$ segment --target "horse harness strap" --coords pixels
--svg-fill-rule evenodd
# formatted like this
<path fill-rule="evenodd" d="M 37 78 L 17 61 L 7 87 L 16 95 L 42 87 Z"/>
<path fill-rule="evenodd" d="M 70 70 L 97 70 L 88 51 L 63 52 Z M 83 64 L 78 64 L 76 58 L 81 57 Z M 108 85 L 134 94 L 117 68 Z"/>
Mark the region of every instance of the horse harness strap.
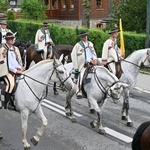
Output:
<path fill-rule="evenodd" d="M 48 85 L 39 81 L 32 78 L 30 76 L 24 75 L 24 77 L 23 78 L 28 87 L 36 98 L 40 101 L 39 102 L 43 99 L 43 94 L 40 99 L 35 93 L 27 82 L 25 78 L 26 77 L 27 77 L 41 84 L 46 85 L 46 93 L 45 98 L 47 96 L 48 92 Z M 22 78 L 21 77 L 21 79 L 22 79 Z"/>
<path fill-rule="evenodd" d="M 110 94 L 108 93 L 108 91 L 111 87 L 120 81 L 115 81 L 112 85 L 108 87 L 108 89 L 107 89 L 103 86 L 96 73 L 96 70 L 97 68 L 95 68 L 95 70 L 94 70 L 94 77 L 97 84 L 97 85 L 99 88 L 105 95 L 106 96 L 106 94 L 114 99 L 119 99 L 119 98 L 116 98 Z M 98 83 L 100 83 L 98 84 Z M 99 84 L 101 84 L 99 85 Z M 101 85 L 101 87 L 100 86 Z"/>
<path fill-rule="evenodd" d="M 123 61 L 131 64 L 140 68 L 142 66 L 140 66 L 136 64 L 126 60 L 121 60 Z"/>

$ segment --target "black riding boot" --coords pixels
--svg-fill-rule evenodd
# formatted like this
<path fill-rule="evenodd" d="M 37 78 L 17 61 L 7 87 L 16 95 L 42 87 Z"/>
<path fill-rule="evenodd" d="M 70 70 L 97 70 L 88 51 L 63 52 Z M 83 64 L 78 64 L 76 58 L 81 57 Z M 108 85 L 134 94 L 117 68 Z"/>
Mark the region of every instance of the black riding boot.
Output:
<path fill-rule="evenodd" d="M 10 101 L 11 97 L 11 93 L 5 92 L 5 96 L 3 97 L 5 97 L 4 104 L 4 109 L 7 109 L 8 107 L 8 102 Z"/>
<path fill-rule="evenodd" d="M 54 81 L 53 92 L 54 90 L 54 95 L 58 95 L 59 93 L 56 88 L 56 83 Z"/>

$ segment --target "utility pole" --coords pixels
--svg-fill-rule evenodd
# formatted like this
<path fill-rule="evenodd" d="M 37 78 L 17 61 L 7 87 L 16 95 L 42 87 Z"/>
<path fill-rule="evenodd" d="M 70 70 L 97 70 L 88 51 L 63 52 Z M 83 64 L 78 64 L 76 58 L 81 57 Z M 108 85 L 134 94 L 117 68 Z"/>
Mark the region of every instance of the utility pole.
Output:
<path fill-rule="evenodd" d="M 146 23 L 146 35 L 145 48 L 149 48 L 150 46 L 150 0 L 147 0 L 147 14 L 146 18 L 147 16 Z"/>

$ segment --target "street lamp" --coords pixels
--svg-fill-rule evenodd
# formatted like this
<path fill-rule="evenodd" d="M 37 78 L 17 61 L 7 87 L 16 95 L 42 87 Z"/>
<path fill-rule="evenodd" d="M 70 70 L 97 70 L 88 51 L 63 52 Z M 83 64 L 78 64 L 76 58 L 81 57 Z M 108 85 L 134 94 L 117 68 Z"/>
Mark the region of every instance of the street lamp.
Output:
<path fill-rule="evenodd" d="M 149 16 L 150 12 L 150 0 L 147 0 L 147 13 L 146 26 L 146 35 L 145 48 L 149 48 L 150 46 L 150 35 L 149 37 L 150 31 L 150 14 Z"/>

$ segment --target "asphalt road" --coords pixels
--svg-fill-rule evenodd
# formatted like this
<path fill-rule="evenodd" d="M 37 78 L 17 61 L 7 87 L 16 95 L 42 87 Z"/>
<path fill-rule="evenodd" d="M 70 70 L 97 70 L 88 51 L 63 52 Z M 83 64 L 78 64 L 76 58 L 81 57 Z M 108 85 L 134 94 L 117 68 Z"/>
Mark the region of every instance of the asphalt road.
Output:
<path fill-rule="evenodd" d="M 118 104 L 114 104 L 111 100 L 107 102 L 103 112 L 103 124 L 106 129 L 110 129 L 106 135 L 102 135 L 98 134 L 96 129 L 91 128 L 90 122 L 94 120 L 96 116 L 92 114 L 90 114 L 86 99 L 78 100 L 74 98 L 72 102 L 73 110 L 77 113 L 76 116 L 78 123 L 72 123 L 69 119 L 65 117 L 63 109 L 65 104 L 65 93 L 61 93 L 60 95 L 54 96 L 52 91 L 50 89 L 50 93 L 47 98 L 47 100 L 43 104 L 47 104 L 47 107 L 43 106 L 44 114 L 48 118 L 49 124 L 47 130 L 39 143 L 35 148 L 30 142 L 32 150 L 131 150 L 131 144 L 130 140 L 135 132 L 138 126 L 143 122 L 149 120 L 149 115 L 150 111 L 148 106 L 149 100 L 150 95 L 137 90 L 133 90 L 131 94 L 130 105 L 130 115 L 133 120 L 134 126 L 132 127 L 127 127 L 126 122 L 121 120 L 121 113 L 122 100 Z M 21 131 L 20 114 L 17 112 L 2 110 L 0 110 L 0 129 L 2 132 L 4 138 L 0 142 L 0 150 L 23 150 L 21 139 Z M 28 141 L 36 133 L 36 129 L 40 126 L 40 122 L 36 116 L 32 115 L 29 118 L 29 123 L 27 135 Z M 113 131 L 111 136 L 110 130 Z M 46 103 L 47 101 L 51 104 Z M 114 136 L 117 135 L 117 137 Z"/>

